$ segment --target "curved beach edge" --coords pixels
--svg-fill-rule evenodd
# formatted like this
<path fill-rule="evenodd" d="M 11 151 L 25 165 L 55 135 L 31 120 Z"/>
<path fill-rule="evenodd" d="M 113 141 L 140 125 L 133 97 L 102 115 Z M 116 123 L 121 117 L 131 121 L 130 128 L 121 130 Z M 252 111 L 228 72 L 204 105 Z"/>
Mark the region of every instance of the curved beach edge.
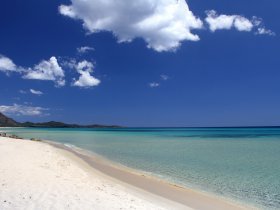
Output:
<path fill-rule="evenodd" d="M 127 167 L 113 162 L 101 156 L 89 151 L 76 147 L 70 147 L 63 144 L 52 141 L 44 140 L 44 142 L 62 150 L 70 152 L 84 161 L 93 169 L 99 172 L 104 176 L 129 188 L 139 193 L 139 195 L 145 195 L 144 197 L 161 199 L 164 202 L 172 206 L 172 209 L 182 209 L 219 210 L 252 209 L 256 209 L 256 208 L 241 204 L 216 196 L 193 189 L 180 186 L 149 175 L 143 174 L 139 171 Z"/>
<path fill-rule="evenodd" d="M 18 177 L 20 179 L 29 180 L 33 183 L 32 177 L 29 170 L 39 171 L 39 177 L 44 177 L 48 175 L 42 173 L 40 166 L 36 165 L 30 157 L 39 156 L 36 163 L 42 162 L 52 167 L 52 175 L 56 176 L 55 174 L 65 175 L 68 171 L 57 167 L 59 159 L 65 159 L 67 163 L 82 169 L 86 172 L 91 179 L 99 179 L 104 180 L 106 184 L 110 183 L 114 186 L 119 186 L 122 190 L 117 189 L 119 193 L 128 192 L 128 196 L 136 198 L 135 200 L 144 201 L 144 205 L 148 206 L 152 204 L 159 209 L 197 209 L 206 210 L 215 209 L 219 210 L 230 209 L 256 209 L 245 205 L 236 203 L 218 196 L 179 186 L 149 175 L 141 173 L 141 171 L 135 170 L 109 160 L 104 157 L 89 151 L 70 145 L 65 145 L 54 141 L 42 140 L 35 140 L 11 138 L 7 137 L 0 137 L 0 140 L 7 140 L 5 141 L 0 141 L 0 145 L 1 153 L 5 153 L 1 156 L 2 168 L 2 172 L 8 172 L 12 176 L 8 178 L 12 184 L 17 178 L 14 170 L 20 167 L 22 171 L 19 172 L 26 175 L 23 177 Z M 2 189 L 9 191 L 0 193 L 0 198 L 9 196 L 9 192 L 14 197 L 14 190 L 17 193 L 28 191 L 24 187 L 28 186 L 29 182 L 20 182 L 17 186 L 4 189 L 6 186 Z M 110 199 L 112 206 L 114 202 L 126 205 L 122 198 L 114 201 L 113 194 L 107 197 L 103 202 L 107 203 Z M 49 180 L 44 178 L 42 181 L 53 187 L 60 184 L 58 179 L 53 179 Z M 50 154 L 45 152 L 52 151 L 56 158 L 48 159 L 43 157 Z M 76 185 L 82 184 L 78 181 L 69 179 L 69 185 Z M 71 197 L 74 191 L 64 192 Z M 85 190 L 89 190 L 90 185 L 83 185 Z M 81 198 L 87 199 L 87 194 L 81 194 Z M 141 205 L 138 209 L 148 209 Z M 40 189 L 35 189 L 42 191 L 44 187 Z M 110 192 L 115 191 L 112 188 Z M 14 162 L 10 161 L 14 158 Z M 16 157 L 19 160 L 15 161 Z"/>
<path fill-rule="evenodd" d="M 64 210 L 89 209 L 102 210 L 106 209 L 117 210 L 127 210 L 131 209 L 146 210 L 185 209 L 190 209 L 181 204 L 173 202 L 155 195 L 138 190 L 129 185 L 123 184 L 98 171 L 78 156 L 73 153 L 38 140 L 31 141 L 31 140 L 18 139 L 13 136 L 14 138 L 0 137 L 0 209 L 14 210 L 21 209 L 55 209 Z"/>

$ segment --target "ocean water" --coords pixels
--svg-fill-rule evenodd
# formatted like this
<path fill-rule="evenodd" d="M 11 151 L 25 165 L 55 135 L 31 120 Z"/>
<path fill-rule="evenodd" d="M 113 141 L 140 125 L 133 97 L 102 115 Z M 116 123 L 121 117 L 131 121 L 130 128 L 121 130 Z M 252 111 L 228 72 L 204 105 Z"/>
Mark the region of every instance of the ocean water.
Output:
<path fill-rule="evenodd" d="M 23 128 L 14 128 L 10 129 L 0 129 L 24 137 L 29 138 L 33 137 L 50 140 L 66 144 L 74 145 L 101 155 L 110 160 L 155 176 L 180 185 L 204 191 L 240 202 L 248 204 L 264 209 L 280 209 L 280 128 L 133 128 L 111 129 L 45 129 Z"/>

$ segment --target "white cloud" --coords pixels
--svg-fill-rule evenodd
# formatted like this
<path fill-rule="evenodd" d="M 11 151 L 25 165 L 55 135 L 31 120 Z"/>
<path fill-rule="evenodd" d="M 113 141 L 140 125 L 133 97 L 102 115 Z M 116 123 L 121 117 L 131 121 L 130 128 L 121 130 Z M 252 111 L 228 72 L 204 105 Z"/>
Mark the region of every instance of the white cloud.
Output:
<path fill-rule="evenodd" d="M 192 32 L 193 29 L 201 29 L 203 26 L 203 22 L 193 14 L 185 0 L 135 0 L 131 1 L 101 0 L 71 0 L 72 4 L 68 6 L 62 4 L 59 8 L 60 13 L 71 18 L 82 20 L 84 27 L 91 33 L 97 33 L 101 31 L 108 31 L 113 33 L 117 38 L 119 42 L 129 42 L 136 38 L 141 38 L 145 40 L 148 48 L 151 48 L 159 52 L 176 50 L 180 46 L 182 42 L 187 40 L 192 41 L 198 41 L 200 37 Z"/>
<path fill-rule="evenodd" d="M 93 72 L 94 65 L 92 65 L 94 64 L 88 61 L 84 60 L 85 61 L 82 61 L 78 63 L 75 65 L 75 69 L 79 72 L 83 71 L 92 72 Z"/>
<path fill-rule="evenodd" d="M 101 81 L 98 79 L 92 76 L 91 73 L 93 73 L 94 65 L 90 62 L 85 60 L 80 62 L 75 65 L 75 68 L 80 75 L 79 79 L 75 80 L 74 81 L 72 85 L 75 86 L 86 88 L 93 87 L 93 86 L 97 86 L 99 85 Z"/>
<path fill-rule="evenodd" d="M 226 15 L 224 14 L 218 15 L 216 11 L 212 10 L 206 12 L 207 16 L 205 20 L 209 26 L 209 28 L 213 33 L 217 30 L 229 30 L 233 28 L 234 28 L 239 31 L 250 32 L 254 29 L 256 30 L 255 34 L 268 35 L 275 35 L 275 33 L 270 30 L 266 29 L 263 25 L 263 23 L 262 19 L 254 16 L 250 20 L 240 15 Z"/>
<path fill-rule="evenodd" d="M 169 79 L 169 76 L 167 75 L 162 74 L 161 76 L 160 74 L 160 78 L 165 81 Z"/>
<path fill-rule="evenodd" d="M 17 72 L 21 71 L 21 68 L 14 64 L 14 62 L 9 58 L 0 54 L 0 71 L 7 72 L 5 73 L 12 72 Z"/>
<path fill-rule="evenodd" d="M 77 18 L 77 16 L 73 10 L 71 6 L 61 5 L 59 8 L 59 12 L 64 15 L 72 18 Z"/>
<path fill-rule="evenodd" d="M 160 84 L 156 82 L 151 82 L 153 83 L 149 83 L 149 85 L 151 88 L 155 88 L 160 86 Z"/>
<path fill-rule="evenodd" d="M 239 31 L 250 31 L 252 30 L 254 26 L 252 22 L 246 18 L 241 16 L 236 16 L 234 23 L 234 27 Z"/>
<path fill-rule="evenodd" d="M 242 16 L 238 15 L 227 15 L 221 14 L 223 15 L 218 15 L 215 10 L 211 10 L 206 12 L 207 16 L 205 19 L 205 20 L 208 24 L 211 31 L 214 32 L 217 30 L 228 30 L 233 28 L 233 27 L 239 31 L 251 31 L 254 26 L 252 22 L 248 19 Z"/>
<path fill-rule="evenodd" d="M 261 27 L 259 28 L 258 29 L 256 33 L 256 34 L 261 35 L 265 35 L 274 36 L 277 34 L 269 29 L 264 28 L 266 27 Z"/>
<path fill-rule="evenodd" d="M 86 53 L 90 51 L 94 51 L 95 49 L 91 47 L 87 46 L 83 46 L 79 48 L 77 48 L 77 52 L 80 54 L 82 54 Z"/>
<path fill-rule="evenodd" d="M 85 71 L 82 71 L 81 70 L 79 79 L 74 82 L 73 85 L 74 86 L 89 88 L 88 87 L 98 86 L 100 84 L 100 80 L 99 80 L 96 78 L 90 75 L 90 73 Z"/>
<path fill-rule="evenodd" d="M 211 10 L 212 11 L 207 11 L 207 16 L 205 20 L 209 25 L 210 30 L 213 32 L 217 30 L 226 29 L 231 29 L 233 25 L 234 17 L 232 16 L 223 15 L 217 16 L 215 11 Z"/>
<path fill-rule="evenodd" d="M 11 59 L 8 58 L 1 55 L 0 60 L 0 70 L 7 72 L 8 71 L 15 71 L 21 74 L 23 79 L 44 80 L 55 81 L 56 86 L 64 86 L 66 82 L 65 81 L 65 76 L 64 71 L 57 61 L 56 57 L 52 57 L 48 60 L 43 60 L 32 68 L 25 69 L 14 64 Z M 74 79 L 72 86 L 84 87 L 85 88 L 96 86 L 100 85 L 100 80 L 90 74 L 93 73 L 94 65 L 93 63 L 85 60 L 77 63 L 76 59 L 70 59 L 70 60 L 62 62 L 62 66 L 67 67 L 71 69 L 75 69 L 80 75 L 78 79 Z M 43 92 L 33 89 L 29 89 L 30 93 L 42 96 Z M 25 94 L 28 92 L 23 90 L 19 90 L 20 94 Z"/>
<path fill-rule="evenodd" d="M 56 57 L 52 56 L 49 61 L 44 60 L 42 61 L 38 64 L 33 67 L 35 68 L 28 68 L 27 72 L 26 73 L 23 77 L 25 79 L 44 80 L 54 81 L 57 87 L 58 86 L 64 86 L 65 84 L 64 75 L 65 77 L 64 72 L 63 70 L 58 63 Z"/>
<path fill-rule="evenodd" d="M 48 110 L 48 109 L 40 107 L 30 106 L 14 104 L 15 105 L 9 106 L 1 105 L 0 108 L 0 112 L 4 113 L 5 114 L 19 115 L 28 116 L 36 116 L 45 115 L 44 111 Z"/>
<path fill-rule="evenodd" d="M 38 90 L 30 89 L 30 91 L 32 94 L 39 95 L 43 95 L 43 92 L 42 92 Z"/>
<path fill-rule="evenodd" d="M 24 79 L 48 80 L 55 82 L 56 86 L 64 86 L 65 84 L 64 76 L 64 72 L 62 68 L 59 65 L 55 56 L 51 57 L 49 61 L 44 60 L 39 63 L 32 68 L 24 68 L 15 64 L 10 58 L 0 55 L 0 71 L 4 71 L 5 73 L 14 72 L 20 73 Z"/>

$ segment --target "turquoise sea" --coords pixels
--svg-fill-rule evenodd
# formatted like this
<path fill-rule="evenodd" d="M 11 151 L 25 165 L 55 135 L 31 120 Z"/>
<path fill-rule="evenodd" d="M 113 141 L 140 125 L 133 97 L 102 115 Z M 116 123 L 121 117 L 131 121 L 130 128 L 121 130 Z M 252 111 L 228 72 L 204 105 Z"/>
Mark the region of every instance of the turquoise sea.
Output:
<path fill-rule="evenodd" d="M 133 128 L 111 129 L 45 129 L 23 128 L 1 129 L 0 130 L 15 134 L 27 138 L 32 137 L 56 141 L 68 145 L 73 145 L 93 152 L 103 156 L 108 159 L 124 165 L 178 184 L 211 193 L 240 202 L 256 206 L 262 209 L 280 209 L 280 128 Z"/>

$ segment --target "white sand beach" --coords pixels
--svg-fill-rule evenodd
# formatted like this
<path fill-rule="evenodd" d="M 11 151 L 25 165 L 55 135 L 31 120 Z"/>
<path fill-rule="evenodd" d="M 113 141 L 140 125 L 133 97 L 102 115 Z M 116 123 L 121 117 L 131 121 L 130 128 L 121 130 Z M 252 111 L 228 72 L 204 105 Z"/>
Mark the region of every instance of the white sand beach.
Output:
<path fill-rule="evenodd" d="M 0 209 L 91 209 L 99 210 L 110 209 L 164 209 L 169 208 L 161 201 L 154 198 L 147 200 L 147 196 L 138 194 L 138 192 L 132 192 L 132 190 L 104 177 L 99 173 L 94 171 L 78 158 L 68 152 L 60 150 L 44 143 L 31 141 L 10 139 L 1 137 L 0 144 Z"/>
<path fill-rule="evenodd" d="M 151 209 L 151 210 L 164 209 L 243 209 L 232 204 L 191 190 L 187 190 L 145 177 L 127 173 L 118 169 L 96 164 L 97 170 L 81 158 L 72 152 L 58 148 L 43 142 L 13 139 L 4 137 L 0 137 L 0 209 L 10 209 L 14 210 L 21 209 L 93 209 L 97 210 L 118 209 Z M 123 179 L 116 180 L 120 175 Z M 104 174 L 105 170 L 110 171 Z M 103 166 L 104 170 L 100 170 Z M 108 177 L 108 173 L 112 175 Z"/>

